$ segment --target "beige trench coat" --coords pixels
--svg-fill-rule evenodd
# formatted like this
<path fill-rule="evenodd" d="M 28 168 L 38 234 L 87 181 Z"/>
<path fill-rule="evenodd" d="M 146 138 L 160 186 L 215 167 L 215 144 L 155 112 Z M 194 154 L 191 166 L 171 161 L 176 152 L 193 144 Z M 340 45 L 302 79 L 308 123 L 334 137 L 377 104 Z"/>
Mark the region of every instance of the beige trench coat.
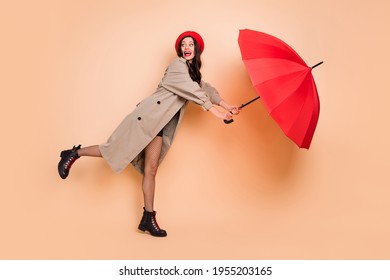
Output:
<path fill-rule="evenodd" d="M 155 92 L 150 96 L 141 101 L 131 113 L 127 115 L 111 135 L 106 143 L 99 145 L 100 150 L 102 155 L 114 172 L 119 173 L 131 163 L 142 174 L 144 170 L 144 149 L 154 138 L 163 127 L 163 144 L 160 159 L 160 163 L 164 158 L 170 147 L 174 138 L 176 130 L 183 116 L 185 104 L 189 101 L 194 102 L 209 111 L 213 104 L 219 104 L 222 100 L 217 90 L 208 84 L 202 81 L 200 85 L 192 80 L 189 74 L 185 58 L 176 58 L 171 63 L 166 70 L 162 79 Z"/>

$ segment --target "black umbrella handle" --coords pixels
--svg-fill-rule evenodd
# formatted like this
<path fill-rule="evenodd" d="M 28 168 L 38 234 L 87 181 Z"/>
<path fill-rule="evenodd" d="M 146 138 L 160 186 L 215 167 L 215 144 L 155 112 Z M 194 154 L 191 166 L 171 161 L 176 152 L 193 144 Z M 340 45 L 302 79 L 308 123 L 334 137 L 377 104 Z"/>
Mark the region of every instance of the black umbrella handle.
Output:
<path fill-rule="evenodd" d="M 255 98 L 246 103 L 242 104 L 239 108 L 241 109 L 246 106 L 250 104 L 260 98 L 260 96 L 259 96 Z M 224 120 L 225 125 L 226 124 L 229 124 L 235 121 L 232 119 L 229 120 Z M 233 113 L 231 112 L 230 112 L 231 114 Z"/>

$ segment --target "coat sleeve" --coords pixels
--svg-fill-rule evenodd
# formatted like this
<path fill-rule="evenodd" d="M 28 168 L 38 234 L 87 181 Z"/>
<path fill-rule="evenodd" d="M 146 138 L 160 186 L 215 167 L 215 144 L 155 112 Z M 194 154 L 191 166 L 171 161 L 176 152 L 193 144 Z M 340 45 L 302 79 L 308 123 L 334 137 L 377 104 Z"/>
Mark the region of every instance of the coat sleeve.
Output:
<path fill-rule="evenodd" d="M 213 105 L 214 104 L 219 105 L 222 100 L 223 100 L 220 95 L 218 91 L 212 86 L 209 83 L 202 81 L 201 84 L 202 89 L 204 89 L 209 97 L 209 98 Z"/>
<path fill-rule="evenodd" d="M 178 58 L 173 61 L 168 67 L 162 80 L 160 86 L 187 100 L 192 101 L 197 104 L 201 106 L 206 110 L 208 110 L 212 107 L 212 103 L 209 97 L 204 89 L 198 85 L 198 83 L 194 82 L 189 75 L 187 66 L 185 61 Z"/>

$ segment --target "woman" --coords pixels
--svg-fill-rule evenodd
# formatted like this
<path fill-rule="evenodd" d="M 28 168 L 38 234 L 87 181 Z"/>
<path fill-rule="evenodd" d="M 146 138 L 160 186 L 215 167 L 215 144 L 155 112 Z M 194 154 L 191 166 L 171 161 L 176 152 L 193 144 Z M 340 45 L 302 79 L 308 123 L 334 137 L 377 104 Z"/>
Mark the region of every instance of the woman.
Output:
<path fill-rule="evenodd" d="M 105 144 L 97 145 L 81 148 L 81 145 L 75 146 L 71 149 L 62 151 L 60 155 L 61 159 L 58 165 L 58 170 L 62 179 L 66 178 L 73 163 L 81 156 L 103 157 L 115 172 L 119 173 L 131 163 L 143 176 L 142 185 L 144 200 L 144 212 L 138 230 L 147 231 L 153 236 L 163 237 L 168 234 L 158 226 L 154 209 L 155 178 L 159 164 L 164 158 L 174 138 L 176 129 L 182 118 L 185 106 L 188 101 L 194 102 L 218 118 L 230 121 L 232 114 L 239 114 L 239 106 L 231 106 L 222 99 L 215 88 L 202 80 L 200 56 L 204 49 L 204 41 L 198 33 L 191 31 L 186 31 L 179 35 L 176 41 L 175 46 L 178 57 L 171 62 L 155 92 L 150 96 L 139 103 L 136 107 L 121 123 L 116 129 Z M 225 111 L 218 110 L 215 105 L 222 107 Z"/>

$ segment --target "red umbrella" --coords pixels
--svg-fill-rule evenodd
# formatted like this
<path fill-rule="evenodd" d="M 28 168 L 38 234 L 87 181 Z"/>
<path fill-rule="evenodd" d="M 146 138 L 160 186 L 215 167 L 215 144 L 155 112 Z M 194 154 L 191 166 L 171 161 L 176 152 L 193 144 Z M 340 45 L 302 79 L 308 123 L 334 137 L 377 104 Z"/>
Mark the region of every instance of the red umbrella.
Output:
<path fill-rule="evenodd" d="M 268 34 L 256 31 L 246 29 L 240 31 L 238 40 L 243 60 L 252 82 L 257 92 L 262 99 L 267 110 L 288 137 L 292 140 L 301 148 L 309 149 L 317 124 L 320 110 L 319 99 L 316 86 L 311 71 L 315 67 L 321 64 L 321 62 L 312 67 L 308 67 L 301 57 L 288 45 L 281 40 Z M 240 107 L 243 107 L 260 97 L 258 97 Z"/>

